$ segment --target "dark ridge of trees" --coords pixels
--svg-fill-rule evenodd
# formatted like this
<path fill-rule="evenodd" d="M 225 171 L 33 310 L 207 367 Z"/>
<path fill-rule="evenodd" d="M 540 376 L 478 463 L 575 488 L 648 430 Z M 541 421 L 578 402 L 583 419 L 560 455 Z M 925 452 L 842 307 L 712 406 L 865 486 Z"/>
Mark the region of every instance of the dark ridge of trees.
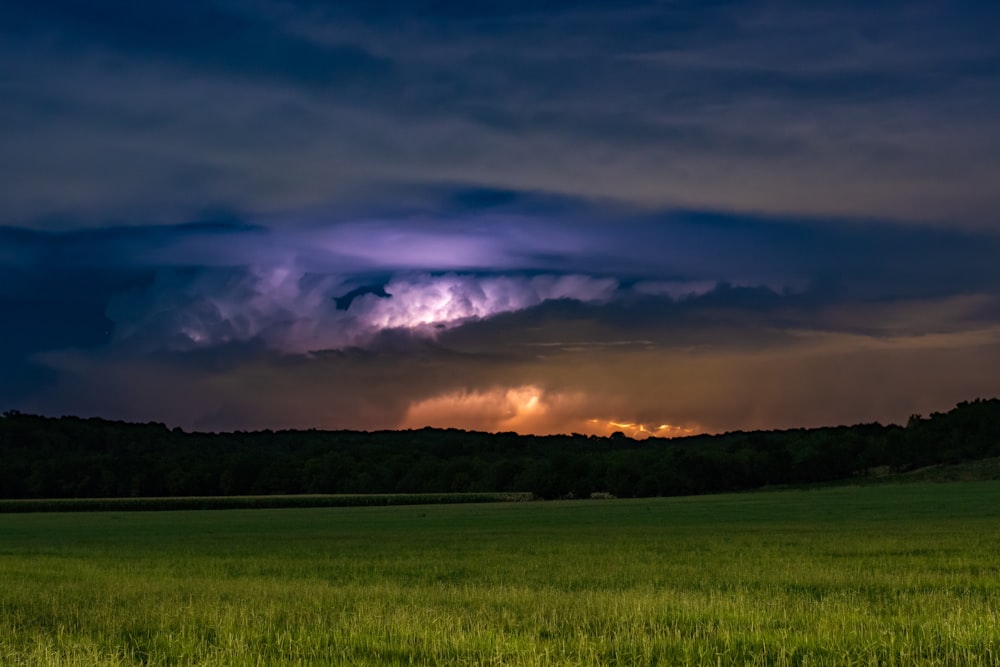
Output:
<path fill-rule="evenodd" d="M 191 496 L 327 493 L 348 494 L 370 493 L 531 492 L 542 498 L 587 497 L 595 491 L 630 497 L 696 494 L 751 489 L 769 485 L 806 484 L 860 477 L 881 466 L 893 471 L 1000 456 L 1000 399 L 976 400 L 928 417 L 912 416 L 905 427 L 870 424 L 824 428 L 745 432 L 639 441 L 621 437 L 526 436 L 428 428 L 404 431 L 276 431 L 220 433 L 186 433 L 157 423 L 141 424 L 71 417 L 52 418 L 7 411 L 0 419 L 0 498 L 69 498 Z"/>

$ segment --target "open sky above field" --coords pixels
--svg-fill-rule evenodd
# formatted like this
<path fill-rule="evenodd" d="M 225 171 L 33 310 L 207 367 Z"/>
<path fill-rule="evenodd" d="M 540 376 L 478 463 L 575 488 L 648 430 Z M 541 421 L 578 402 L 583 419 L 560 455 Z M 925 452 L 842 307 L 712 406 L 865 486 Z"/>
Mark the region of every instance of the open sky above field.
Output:
<path fill-rule="evenodd" d="M 0 409 L 158 421 L 191 429 L 456 427 L 495 431 L 659 434 L 906 420 L 909 415 L 947 409 L 961 400 L 1000 393 L 1000 4 L 965 0 L 810 3 L 792 1 L 370 2 L 301 0 L 209 0 L 139 3 L 122 0 L 6 0 L 0 14 Z"/>

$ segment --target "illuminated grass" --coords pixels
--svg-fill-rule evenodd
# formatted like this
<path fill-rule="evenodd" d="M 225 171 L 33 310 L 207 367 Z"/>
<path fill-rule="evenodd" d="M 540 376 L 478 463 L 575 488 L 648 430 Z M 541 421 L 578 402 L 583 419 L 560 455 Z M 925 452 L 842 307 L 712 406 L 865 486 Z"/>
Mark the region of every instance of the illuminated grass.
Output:
<path fill-rule="evenodd" d="M 355 665 L 720 665 L 1000 665 L 1000 482 L 966 484 L 885 486 L 649 500 L 187 512 L 3 515 L 0 524 L 0 665 L 295 665 L 332 664 Z"/>

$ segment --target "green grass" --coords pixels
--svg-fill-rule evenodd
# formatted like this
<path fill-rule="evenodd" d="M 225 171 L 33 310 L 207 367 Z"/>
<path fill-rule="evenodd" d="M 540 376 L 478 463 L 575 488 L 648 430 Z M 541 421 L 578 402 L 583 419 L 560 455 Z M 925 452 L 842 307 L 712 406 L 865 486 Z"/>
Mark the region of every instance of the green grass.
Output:
<path fill-rule="evenodd" d="M 0 665 L 746 665 L 1000 665 L 1000 482 L 834 488 L 671 499 L 222 511 L 11 514 L 0 516 Z"/>

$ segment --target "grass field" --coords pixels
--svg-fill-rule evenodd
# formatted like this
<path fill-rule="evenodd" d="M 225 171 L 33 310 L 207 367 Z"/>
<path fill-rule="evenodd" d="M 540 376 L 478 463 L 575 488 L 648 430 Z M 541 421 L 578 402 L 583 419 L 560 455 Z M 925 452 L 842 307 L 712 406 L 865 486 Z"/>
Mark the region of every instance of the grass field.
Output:
<path fill-rule="evenodd" d="M 0 514 L 0 664 L 5 665 L 744 665 L 1000 665 L 1000 481 L 834 488 L 689 498 L 496 504 L 165 512 Z"/>

